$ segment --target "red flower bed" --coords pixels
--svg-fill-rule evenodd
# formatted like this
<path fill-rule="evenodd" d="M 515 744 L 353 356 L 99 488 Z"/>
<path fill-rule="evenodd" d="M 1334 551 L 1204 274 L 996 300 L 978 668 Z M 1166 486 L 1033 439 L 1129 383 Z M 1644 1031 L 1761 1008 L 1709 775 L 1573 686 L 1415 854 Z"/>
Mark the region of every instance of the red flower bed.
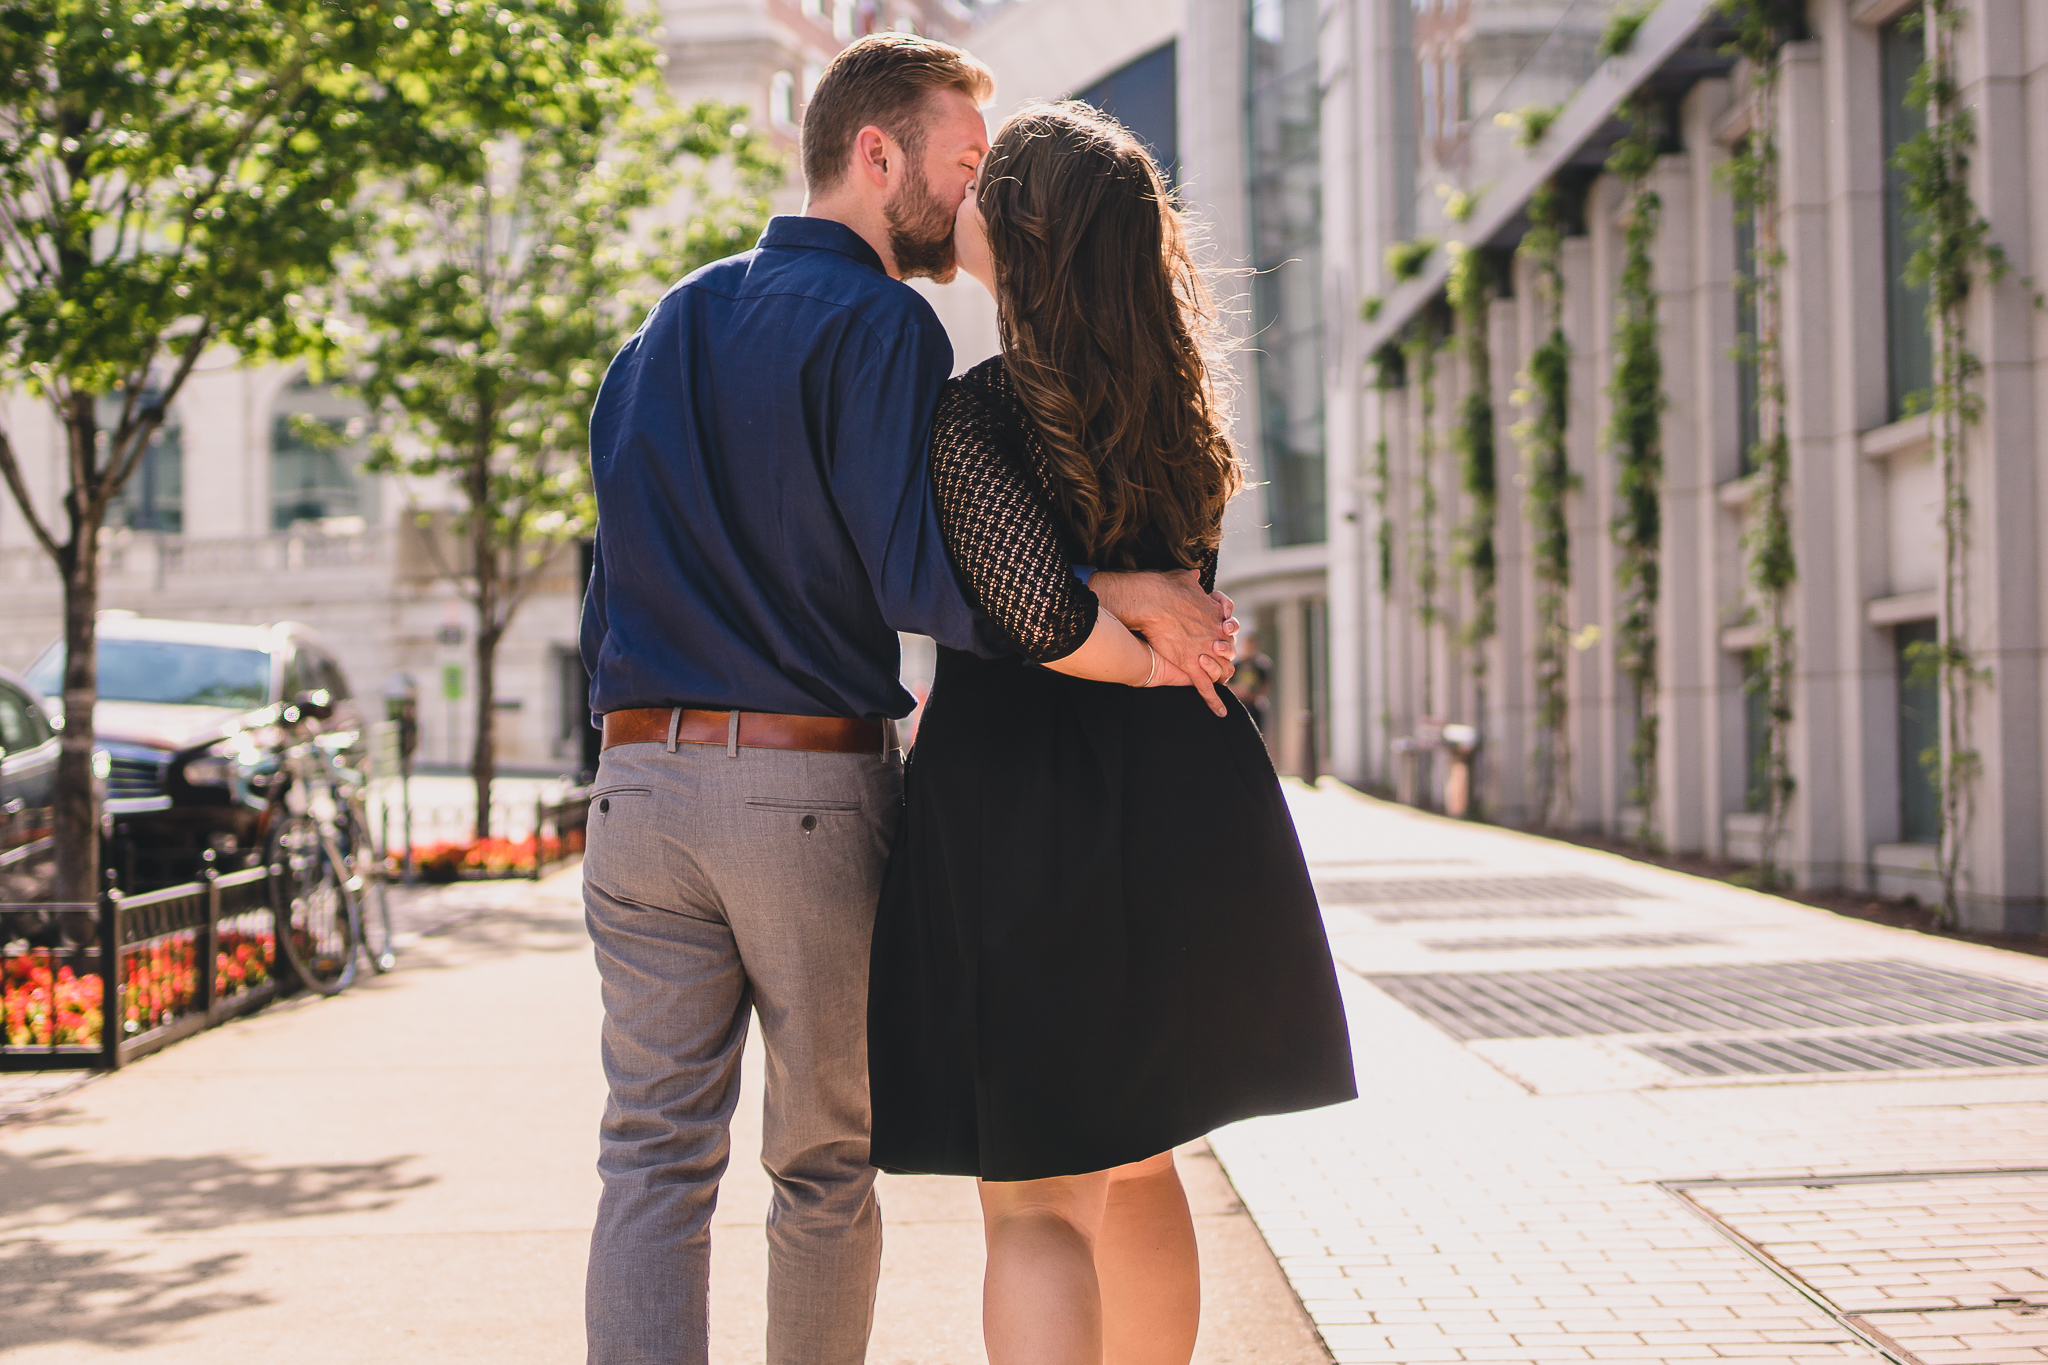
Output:
<path fill-rule="evenodd" d="M 4 1038 L 9 1045 L 101 1045 L 103 1022 L 102 982 L 98 974 L 78 975 L 70 965 L 58 967 L 53 978 L 47 954 L 31 952 L 0 961 L 0 1018 L 4 1018 Z M 124 956 L 120 1000 L 124 1033 L 138 1034 L 166 1023 L 195 1007 L 198 992 L 197 939 L 195 935 L 160 940 Z M 216 994 L 225 997 L 268 981 L 273 936 L 229 931 L 220 934 L 216 962 Z"/>
<path fill-rule="evenodd" d="M 421 879 L 430 882 L 453 882 L 466 872 L 500 875 L 528 871 L 534 866 L 535 838 L 528 836 L 522 839 L 493 838 L 480 841 L 439 843 L 418 847 L 413 852 Z M 543 836 L 541 850 L 545 861 L 555 861 L 584 849 L 584 832 L 573 828 L 565 840 L 551 834 Z"/>

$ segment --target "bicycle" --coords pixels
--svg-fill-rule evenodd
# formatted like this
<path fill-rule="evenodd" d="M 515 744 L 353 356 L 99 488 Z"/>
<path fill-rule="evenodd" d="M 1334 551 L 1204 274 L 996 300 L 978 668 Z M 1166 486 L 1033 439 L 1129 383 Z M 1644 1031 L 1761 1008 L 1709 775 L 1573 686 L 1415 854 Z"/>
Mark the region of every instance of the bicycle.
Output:
<path fill-rule="evenodd" d="M 275 894 L 279 946 L 302 982 L 322 995 L 336 995 L 353 983 L 360 957 L 380 975 L 396 967 L 387 889 L 388 863 L 367 818 L 367 773 L 344 759 L 358 739 L 353 733 L 311 736 L 285 750 L 282 765 L 290 778 L 281 797 L 289 812 L 270 834 L 268 862 L 279 870 Z M 326 695 L 313 691 L 294 701 L 281 718 L 288 726 L 323 719 L 333 711 Z"/>

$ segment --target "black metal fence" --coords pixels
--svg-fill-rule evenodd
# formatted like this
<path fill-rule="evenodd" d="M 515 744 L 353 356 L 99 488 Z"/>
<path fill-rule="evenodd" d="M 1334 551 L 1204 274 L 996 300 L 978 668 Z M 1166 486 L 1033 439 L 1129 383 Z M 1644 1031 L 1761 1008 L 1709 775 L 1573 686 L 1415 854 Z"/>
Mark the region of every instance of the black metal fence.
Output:
<path fill-rule="evenodd" d="M 571 788 L 555 803 L 537 800 L 535 807 L 533 880 L 540 880 L 548 868 L 581 855 L 584 850 L 591 796 L 589 787 Z M 552 840 L 547 833 L 550 827 L 554 830 Z"/>
<path fill-rule="evenodd" d="M 118 1067 L 183 1037 L 260 1006 L 278 994 L 287 968 L 277 955 L 270 869 L 259 867 L 132 897 L 110 892 L 95 904 L 0 905 L 0 1071 Z"/>

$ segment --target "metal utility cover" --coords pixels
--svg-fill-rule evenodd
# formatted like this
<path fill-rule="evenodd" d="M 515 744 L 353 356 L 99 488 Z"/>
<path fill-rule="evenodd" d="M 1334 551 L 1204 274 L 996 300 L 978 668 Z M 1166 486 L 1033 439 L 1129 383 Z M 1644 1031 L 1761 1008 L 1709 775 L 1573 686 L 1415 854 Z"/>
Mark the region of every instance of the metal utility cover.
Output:
<path fill-rule="evenodd" d="M 1636 1034 L 1849 1028 L 1926 1024 L 2048 1021 L 2048 994 L 1999 979 L 1892 960 L 1875 960 L 1561 970 L 1540 972 L 1375 974 L 1364 979 L 1460 1040 Z"/>
<path fill-rule="evenodd" d="M 2048 1362 L 2048 1170 L 1900 1173 L 1751 1181 L 1663 1181 L 1667 1193 L 1886 1357 L 1900 1365 L 1931 1365 L 1947 1361 Z"/>
<path fill-rule="evenodd" d="M 1654 899 L 1651 893 L 1597 878 L 1575 874 L 1511 877 L 1427 877 L 1337 881 L 1325 882 L 1317 888 L 1322 903 L 1338 905 L 1364 905 L 1420 902 L 1579 901 Z"/>
<path fill-rule="evenodd" d="M 2032 1066 L 2048 1064 L 2048 1034 L 2027 1032 L 1941 1033 L 1854 1035 L 1813 1035 L 1797 1038 L 1734 1038 L 1638 1047 L 1633 1050 L 1692 1076 L 1778 1075 Z"/>

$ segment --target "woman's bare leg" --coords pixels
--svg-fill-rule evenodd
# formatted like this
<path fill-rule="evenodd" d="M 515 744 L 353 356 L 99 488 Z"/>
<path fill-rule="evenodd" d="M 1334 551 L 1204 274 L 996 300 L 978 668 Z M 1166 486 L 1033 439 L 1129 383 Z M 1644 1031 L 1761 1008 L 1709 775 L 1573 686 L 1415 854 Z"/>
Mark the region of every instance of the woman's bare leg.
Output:
<path fill-rule="evenodd" d="M 1026 1182 L 981 1182 L 987 1249 L 984 1289 L 984 1333 L 990 1365 L 1103 1365 L 1103 1306 L 1095 1262 L 1095 1241 L 1101 1227 L 1110 1173 L 1101 1173 Z"/>
<path fill-rule="evenodd" d="M 1103 1220 L 1095 1241 L 1095 1261 L 1102 1305 L 1105 1362 L 1109 1365 L 1187 1365 L 1193 1354 L 1199 1324 L 1201 1295 L 1198 1254 L 1189 1206 L 1170 1151 L 1111 1171 Z"/>

